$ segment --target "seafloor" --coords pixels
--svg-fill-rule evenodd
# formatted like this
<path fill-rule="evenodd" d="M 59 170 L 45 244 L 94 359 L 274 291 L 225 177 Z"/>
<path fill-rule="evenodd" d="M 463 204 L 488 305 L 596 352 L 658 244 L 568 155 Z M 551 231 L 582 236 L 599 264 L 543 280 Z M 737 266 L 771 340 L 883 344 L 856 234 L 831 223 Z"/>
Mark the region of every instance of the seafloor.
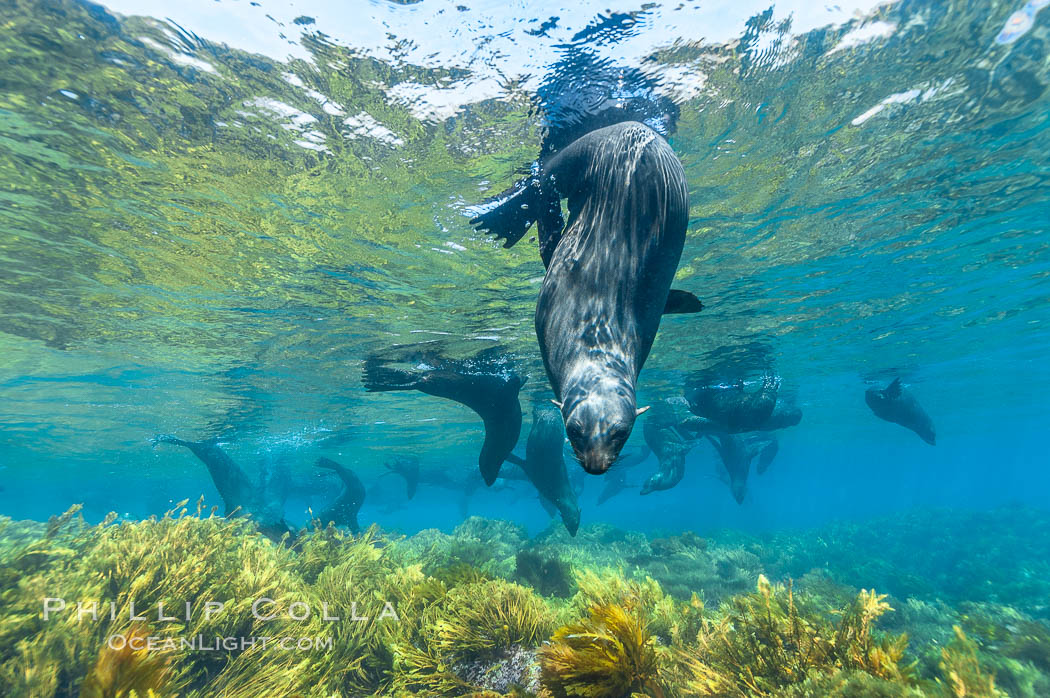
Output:
<path fill-rule="evenodd" d="M 0 521 L 0 683 L 6 695 L 32 697 L 201 696 L 213 697 L 421 695 L 634 697 L 638 696 L 1050 696 L 1050 515 L 1026 510 L 921 513 L 797 533 L 648 536 L 603 525 L 585 526 L 574 540 L 557 527 L 530 539 L 520 526 L 501 521 L 469 518 L 450 535 L 431 529 L 405 538 L 372 529 L 357 538 L 330 528 L 305 531 L 293 542 L 275 543 L 255 532 L 249 522 L 209 516 L 196 507 L 153 520 L 85 524 L 74 509 L 48 523 Z"/>

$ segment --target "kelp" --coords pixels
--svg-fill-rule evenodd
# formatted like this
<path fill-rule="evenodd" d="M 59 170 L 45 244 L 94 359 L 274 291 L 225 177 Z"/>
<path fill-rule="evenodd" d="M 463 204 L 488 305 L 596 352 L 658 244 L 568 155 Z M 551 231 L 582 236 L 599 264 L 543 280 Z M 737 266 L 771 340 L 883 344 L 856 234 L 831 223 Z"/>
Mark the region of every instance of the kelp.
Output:
<path fill-rule="evenodd" d="M 907 636 L 877 627 L 890 608 L 886 595 L 848 589 L 821 572 L 781 585 L 759 575 L 755 591 L 731 596 L 716 608 L 704 603 L 697 588 L 687 601 L 668 594 L 657 580 L 633 566 L 618 568 L 572 564 L 571 597 L 548 596 L 486 570 L 501 569 L 521 551 L 536 548 L 515 529 L 474 520 L 463 531 L 473 557 L 456 561 L 457 536 L 424 534 L 420 541 L 388 536 L 375 527 L 355 537 L 331 527 L 314 527 L 278 544 L 260 535 L 249 519 L 217 517 L 200 502 L 191 510 L 183 502 L 163 516 L 143 521 L 119 521 L 113 515 L 94 527 L 83 523 L 76 508 L 42 526 L 0 521 L 13 535 L 0 539 L 0 681 L 9 694 L 49 698 L 203 697 L 424 695 L 429 696 L 720 696 L 724 697 L 895 696 L 906 698 L 999 698 L 1007 693 L 995 681 L 1000 673 L 1012 696 L 1045 696 L 1046 625 L 1011 608 L 988 603 L 971 604 L 956 612 L 945 606 L 904 603 L 908 621 L 934 625 L 955 617 L 979 634 L 975 642 L 957 627 L 950 644 L 932 644 L 944 634 L 918 628 L 928 639 L 914 663 L 906 656 Z M 258 644 L 142 651 L 145 638 L 303 638 L 316 642 L 306 651 L 288 651 Z M 475 543 L 490 544 L 496 563 L 480 558 Z M 569 564 L 556 547 L 547 546 L 542 555 Z M 656 548 L 678 557 L 682 546 L 660 543 Z M 208 601 L 223 605 L 219 614 L 205 611 Z M 46 618 L 42 600 L 53 599 Z M 261 618 L 251 612 L 261 599 Z"/>
<path fill-rule="evenodd" d="M 697 653 L 683 655 L 689 675 L 687 687 L 695 695 L 729 695 L 770 696 L 785 688 L 813 678 L 841 671 L 861 672 L 877 678 L 907 686 L 912 682 L 911 667 L 902 663 L 908 637 L 876 637 L 872 630 L 875 619 L 891 609 L 884 596 L 871 591 L 861 591 L 851 605 L 841 611 L 837 624 L 817 609 L 804 609 L 792 588 L 773 584 L 761 575 L 754 593 L 734 597 L 716 620 L 704 623 L 699 635 Z"/>

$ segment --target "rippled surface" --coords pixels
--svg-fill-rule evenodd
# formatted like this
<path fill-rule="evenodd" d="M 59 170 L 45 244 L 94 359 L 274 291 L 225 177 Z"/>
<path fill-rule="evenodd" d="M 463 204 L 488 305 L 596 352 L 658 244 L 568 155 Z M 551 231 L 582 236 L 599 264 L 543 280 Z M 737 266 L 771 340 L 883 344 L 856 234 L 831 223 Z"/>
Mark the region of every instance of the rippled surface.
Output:
<path fill-rule="evenodd" d="M 1034 3 L 874 2 L 830 9 L 741 3 L 592 6 L 565 12 L 545 4 L 359 2 L 352 15 L 321 4 L 192 3 L 180 8 L 121 0 L 104 8 L 77 2 L 14 2 L 2 13 L 0 87 L 0 442 L 9 482 L 52 482 L 60 502 L 91 482 L 97 507 L 150 511 L 158 502 L 116 496 L 105 483 L 149 467 L 155 482 L 204 476 L 179 455 L 151 453 L 146 439 L 157 431 L 223 436 L 245 452 L 308 445 L 378 468 L 390 451 L 408 447 L 467 472 L 481 426 L 456 404 L 365 395 L 359 377 L 363 356 L 392 344 L 442 338 L 458 353 L 500 345 L 531 374 L 522 401 L 550 397 L 533 332 L 532 313 L 543 270 L 534 244 L 505 250 L 467 227 L 463 207 L 508 186 L 538 152 L 542 123 L 530 96 L 561 55 L 579 47 L 644 70 L 680 105 L 681 117 L 671 144 L 684 163 L 690 187 L 690 227 L 676 285 L 704 297 L 702 315 L 666 318 L 641 381 L 641 403 L 676 394 L 692 376 L 752 374 L 773 368 L 797 394 L 808 416 L 786 443 L 782 487 L 810 476 L 822 487 L 852 453 L 867 470 L 891 460 L 929 468 L 916 490 L 937 489 L 969 457 L 965 479 L 980 493 L 984 462 L 1012 468 L 1005 494 L 1047 463 L 1039 444 L 1047 412 L 1050 280 L 1049 13 Z M 864 386 L 900 372 L 936 417 L 941 444 L 936 452 L 874 420 L 862 403 Z M 9 508 L 25 505 L 9 485 Z M 772 481 L 756 498 L 776 496 Z"/>

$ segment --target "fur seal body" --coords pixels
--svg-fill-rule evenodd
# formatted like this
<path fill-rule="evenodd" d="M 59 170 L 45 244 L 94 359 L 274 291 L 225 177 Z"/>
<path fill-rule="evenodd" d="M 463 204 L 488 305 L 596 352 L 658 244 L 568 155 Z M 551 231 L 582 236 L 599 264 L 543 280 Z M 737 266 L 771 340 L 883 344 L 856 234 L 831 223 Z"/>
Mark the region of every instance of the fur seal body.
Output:
<path fill-rule="evenodd" d="M 364 385 L 368 392 L 416 390 L 427 394 L 452 400 L 467 406 L 482 418 L 485 429 L 485 436 L 479 457 L 479 468 L 486 484 L 491 486 L 498 476 L 500 467 L 517 442 L 522 424 L 522 413 L 517 396 L 526 379 L 502 366 L 496 366 L 476 359 L 461 361 L 443 357 L 433 352 L 424 352 L 399 359 L 403 361 L 411 359 L 417 366 L 416 370 L 404 370 L 387 366 L 385 360 L 375 356 L 367 358 L 364 365 Z"/>
<path fill-rule="evenodd" d="M 226 517 L 238 511 L 250 515 L 264 535 L 277 540 L 291 531 L 284 519 L 282 510 L 283 500 L 278 496 L 279 502 L 271 494 L 277 486 L 287 486 L 287 481 L 275 476 L 275 471 L 268 469 L 261 471 L 259 484 L 253 483 L 244 471 L 219 445 L 218 438 L 197 442 L 180 439 L 172 435 L 157 435 L 152 439 L 154 446 L 163 443 L 181 446 L 190 450 L 207 468 L 213 482 L 224 504 Z"/>
<path fill-rule="evenodd" d="M 779 383 L 773 376 L 765 376 L 760 390 L 747 392 L 742 382 L 729 386 L 720 385 L 699 387 L 689 391 L 686 396 L 693 413 L 718 424 L 725 433 L 736 434 L 764 429 L 764 424 L 772 415 L 776 406 Z"/>
<path fill-rule="evenodd" d="M 575 537 L 580 521 L 580 511 L 577 499 L 569 480 L 563 456 L 564 430 L 560 415 L 553 405 L 539 404 L 534 408 L 532 425 L 526 445 L 526 457 L 520 464 L 531 483 L 535 486 L 542 499 L 556 507 L 569 534 Z"/>
<path fill-rule="evenodd" d="M 691 414 L 686 399 L 679 397 L 658 401 L 644 418 L 643 433 L 648 446 L 656 456 L 659 469 L 642 485 L 641 495 L 675 487 L 684 476 L 685 458 L 704 435 L 717 432 L 714 423 Z"/>
<path fill-rule="evenodd" d="M 569 441 L 585 471 L 603 474 L 615 460 L 631 432 L 638 413 L 634 389 L 668 303 L 671 284 L 684 244 L 688 207 L 684 170 L 668 144 L 654 130 L 634 121 L 591 131 L 565 148 L 544 165 L 543 184 L 568 199 L 569 221 L 564 231 L 541 218 L 539 227 L 540 247 L 547 271 L 537 302 L 535 324 L 545 368 L 563 416 Z"/>
<path fill-rule="evenodd" d="M 338 526 L 347 526 L 355 536 L 360 532 L 358 520 L 358 513 L 364 501 L 366 495 L 365 488 L 360 479 L 350 470 L 338 463 L 330 459 L 322 457 L 316 461 L 316 466 L 334 471 L 343 483 L 343 490 L 337 497 L 318 517 L 322 524 L 332 523 Z"/>
<path fill-rule="evenodd" d="M 742 504 L 747 492 L 747 483 L 751 461 L 754 455 L 743 438 L 735 434 L 724 434 L 716 436 L 707 436 L 719 455 L 725 470 L 729 478 L 729 484 L 732 495 L 738 504 Z"/>
<path fill-rule="evenodd" d="M 936 445 L 936 433 L 931 419 L 915 398 L 903 388 L 898 376 L 886 389 L 870 388 L 865 392 L 865 402 L 877 417 L 903 426 L 913 431 L 928 444 Z"/>

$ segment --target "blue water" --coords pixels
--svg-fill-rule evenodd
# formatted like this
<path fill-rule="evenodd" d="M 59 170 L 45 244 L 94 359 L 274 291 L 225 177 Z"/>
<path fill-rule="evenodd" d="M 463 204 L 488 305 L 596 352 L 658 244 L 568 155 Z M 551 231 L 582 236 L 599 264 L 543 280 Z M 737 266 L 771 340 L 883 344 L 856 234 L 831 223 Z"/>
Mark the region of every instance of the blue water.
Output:
<path fill-rule="evenodd" d="M 542 268 L 533 244 L 505 250 L 467 225 L 466 207 L 508 186 L 538 153 L 545 116 L 533 101 L 541 85 L 573 50 L 644 73 L 681 112 L 671 143 L 684 165 L 690 188 L 690 225 L 676 284 L 698 292 L 707 307 L 700 315 L 667 317 L 639 383 L 639 405 L 676 395 L 705 371 L 730 378 L 774 371 L 805 413 L 801 425 L 780 432 L 780 455 L 739 506 L 715 475 L 715 452 L 703 442 L 691 454 L 680 486 L 642 497 L 635 491 L 657 466 L 653 457 L 630 473 L 628 490 L 599 506 L 600 477 L 587 476 L 580 500 L 584 525 L 602 521 L 645 531 L 778 530 L 933 508 L 1047 507 L 1050 320 L 1048 14 L 1036 3 L 863 2 L 824 8 L 807 3 L 603 4 L 564 10 L 551 3 L 295 3 L 190 2 L 179 5 L 118 0 L 111 3 L 17 3 L 0 38 L 8 60 L 0 106 L 0 352 L 0 513 L 41 520 L 81 501 L 89 521 L 111 512 L 141 519 L 187 497 L 220 503 L 205 470 L 187 450 L 149 446 L 157 432 L 193 439 L 216 438 L 248 470 L 263 458 L 285 459 L 294 481 L 284 515 L 300 525 L 339 487 L 311 466 L 321 454 L 352 466 L 370 490 L 360 518 L 389 530 L 451 529 L 463 519 L 456 496 L 425 484 L 410 504 L 382 464 L 396 455 L 416 453 L 423 468 L 470 477 L 482 435 L 479 419 L 463 407 L 419 394 L 367 395 L 360 384 L 361 361 L 371 352 L 435 337 L 452 342 L 461 354 L 496 346 L 528 374 L 522 408 L 551 397 L 531 324 Z M 862 393 L 899 375 L 937 424 L 937 446 L 871 415 Z M 467 513 L 519 521 L 533 533 L 555 525 L 524 482 L 474 492 Z"/>

